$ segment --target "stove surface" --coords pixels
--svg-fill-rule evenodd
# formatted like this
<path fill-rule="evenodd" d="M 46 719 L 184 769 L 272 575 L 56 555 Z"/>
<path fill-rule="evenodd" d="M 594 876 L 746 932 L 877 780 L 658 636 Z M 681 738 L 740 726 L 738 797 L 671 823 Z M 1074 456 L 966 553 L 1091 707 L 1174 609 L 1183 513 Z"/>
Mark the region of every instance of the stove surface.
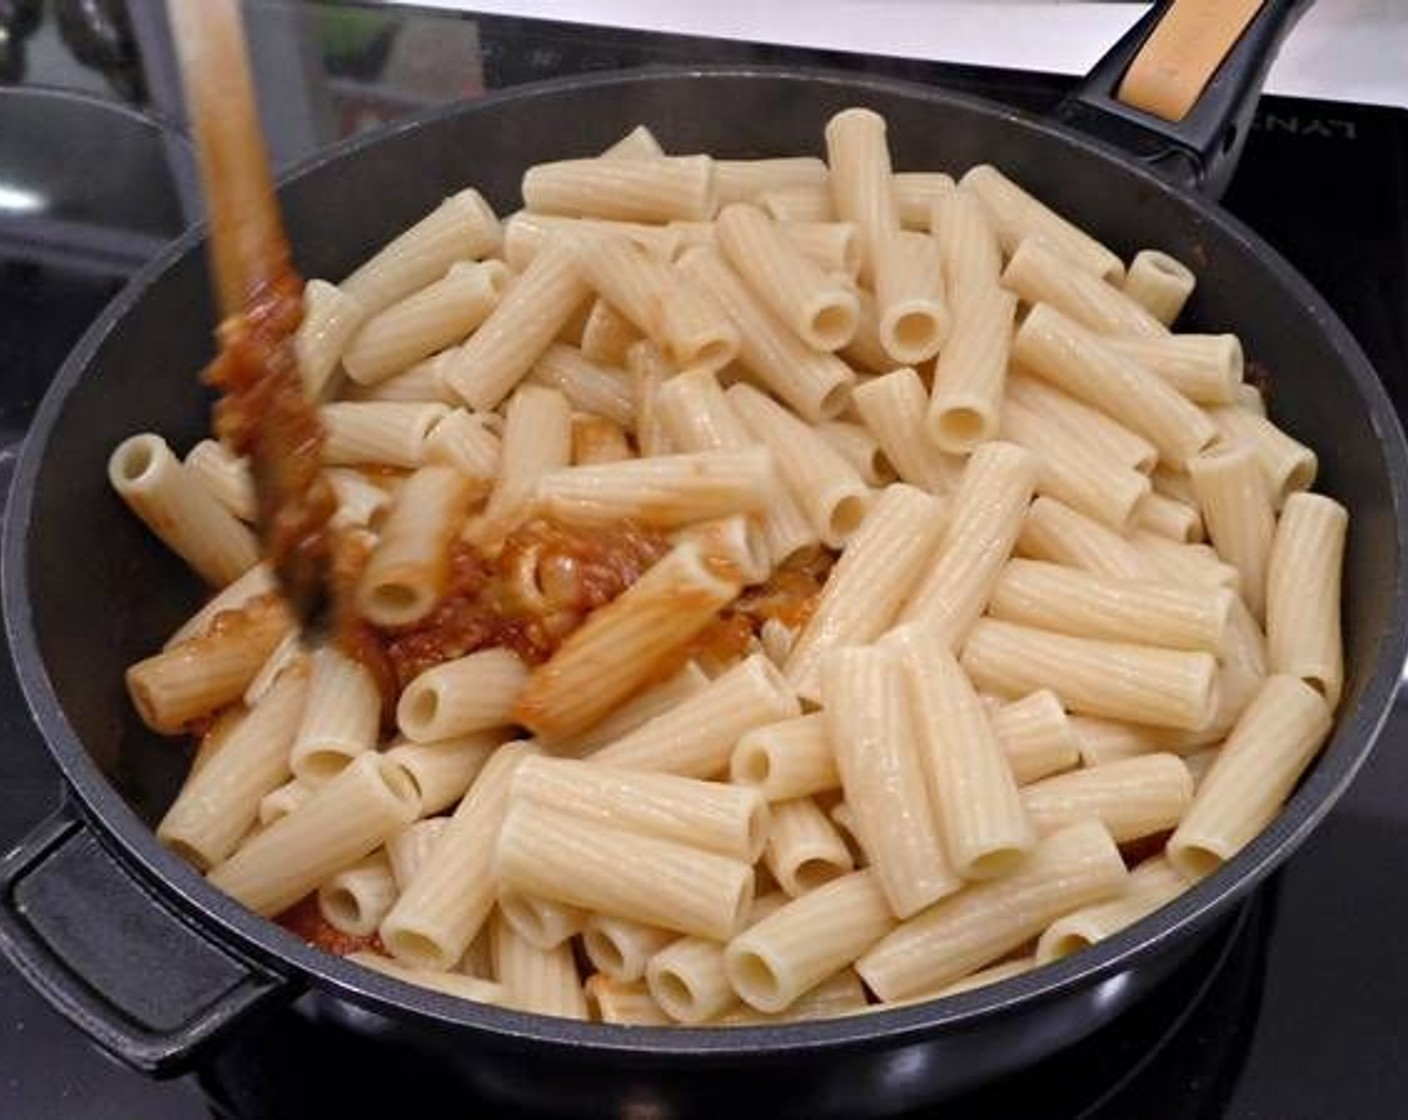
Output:
<path fill-rule="evenodd" d="M 1226 934 L 1198 954 L 1155 998 L 1071 1050 L 1002 1084 L 924 1114 L 959 1119 L 1041 1113 L 1054 1119 L 1213 1117 L 1286 1120 L 1400 1116 L 1408 1099 L 1408 955 L 1400 951 L 1408 918 L 1408 710 L 1395 711 L 1370 762 L 1320 829 Z M 268 73 L 274 151 L 287 162 L 352 132 L 431 104 L 541 77 L 656 62 L 804 62 L 932 81 L 1037 110 L 1060 97 L 1061 80 L 1021 74 L 515 20 L 326 4 L 252 4 L 256 70 Z M 172 77 L 159 28 L 136 22 L 74 30 L 101 5 L 55 4 L 26 35 L 8 37 L 0 81 L 85 88 L 97 95 L 53 133 L 65 148 L 81 128 L 131 127 L 150 158 L 77 184 L 84 205 L 110 197 L 113 205 L 69 208 L 37 238 L 26 236 L 26 214 L 0 199 L 0 467 L 6 485 L 14 446 L 61 357 L 139 256 L 193 213 L 187 153 L 180 137 L 100 106 L 127 102 L 173 118 Z M 1402 411 L 1408 394 L 1408 112 L 1351 105 L 1268 98 L 1225 204 L 1279 249 L 1319 287 L 1359 339 Z M 207 1075 L 204 1090 L 192 1079 L 157 1086 L 104 1060 L 7 969 L 0 966 L 0 1116 L 12 1120 L 183 1120 L 210 1115 L 264 1117 L 356 1112 L 358 1101 L 321 1098 L 316 1114 L 302 1098 L 320 1071 L 356 1066 L 357 1040 L 310 1034 L 296 1014 L 270 1021 L 297 1062 L 280 1069 L 231 1051 Z M 0 669 L 0 849 L 19 838 L 59 801 L 60 783 L 24 708 L 7 659 Z M 15 132 L 0 127 L 0 186 L 31 166 Z M 68 200 L 76 184 L 60 179 L 25 181 L 37 196 Z M 2 21 L 37 5 L 0 5 Z M 16 92 L 0 87 L 0 114 Z"/>

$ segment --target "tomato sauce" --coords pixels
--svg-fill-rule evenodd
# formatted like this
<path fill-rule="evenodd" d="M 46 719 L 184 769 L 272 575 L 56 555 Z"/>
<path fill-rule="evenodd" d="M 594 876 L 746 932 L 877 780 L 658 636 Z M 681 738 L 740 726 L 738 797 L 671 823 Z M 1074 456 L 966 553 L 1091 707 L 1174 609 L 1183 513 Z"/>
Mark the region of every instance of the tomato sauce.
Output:
<path fill-rule="evenodd" d="M 222 351 L 205 373 L 209 383 L 224 394 L 215 409 L 215 432 L 236 454 L 249 456 L 258 502 L 257 523 L 265 553 L 279 578 L 284 594 L 300 617 L 311 617 L 327 592 L 332 543 L 327 523 L 336 509 L 336 497 L 322 473 L 323 431 L 315 408 L 305 395 L 292 338 L 302 318 L 302 281 L 284 261 L 253 293 L 244 311 L 225 320 L 218 330 Z"/>
<path fill-rule="evenodd" d="M 359 936 L 346 933 L 337 929 L 327 922 L 320 911 L 315 894 L 310 894 L 274 919 L 280 925 L 310 945 L 338 956 L 345 956 L 359 951 L 368 950 L 385 955 L 386 951 L 378 935 Z"/>
<path fill-rule="evenodd" d="M 796 631 L 805 626 L 815 612 L 830 564 L 819 564 L 808 568 L 780 570 L 765 582 L 745 592 L 730 608 L 730 612 L 748 618 L 757 630 L 767 621 L 775 620 Z"/>
<path fill-rule="evenodd" d="M 452 546 L 448 587 L 439 605 L 423 621 L 404 628 L 374 628 L 363 622 L 358 637 L 368 648 L 353 656 L 376 659 L 378 646 L 386 665 L 382 686 L 389 684 L 397 693 L 425 669 L 483 648 L 500 647 L 511 649 L 528 664 L 544 663 L 592 611 L 619 596 L 670 548 L 664 537 L 630 523 L 594 530 L 569 529 L 537 518 L 514 530 L 494 556 L 463 540 Z"/>

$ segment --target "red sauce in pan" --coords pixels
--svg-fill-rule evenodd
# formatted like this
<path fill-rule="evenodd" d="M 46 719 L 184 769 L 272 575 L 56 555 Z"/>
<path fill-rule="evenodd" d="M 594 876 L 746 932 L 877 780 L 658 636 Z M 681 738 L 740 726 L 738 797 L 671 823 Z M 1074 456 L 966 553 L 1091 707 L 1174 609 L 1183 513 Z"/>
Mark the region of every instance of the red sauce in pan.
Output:
<path fill-rule="evenodd" d="M 765 621 L 776 620 L 795 630 L 804 627 L 815 611 L 830 564 L 797 569 L 785 569 L 777 572 L 765 582 L 744 592 L 730 608 L 730 613 L 746 616 L 758 630 Z"/>
<path fill-rule="evenodd" d="M 320 911 L 315 894 L 310 894 L 274 919 L 279 924 L 312 946 L 339 956 L 345 956 L 358 951 L 369 950 L 383 955 L 386 951 L 378 935 L 360 936 L 344 933 L 327 922 Z"/>
<path fill-rule="evenodd" d="M 543 520 L 532 520 L 511 533 L 495 557 L 464 541 L 452 548 L 449 585 L 441 602 L 425 620 L 409 627 L 377 632 L 400 689 L 429 667 L 483 648 L 505 646 L 531 665 L 545 662 L 591 611 L 619 596 L 669 549 L 665 538 L 628 522 L 600 530 L 570 530 Z M 515 574 L 528 569 L 537 593 L 533 602 L 521 600 L 525 579 Z"/>
<path fill-rule="evenodd" d="M 803 627 L 815 611 L 825 577 L 823 567 L 803 569 L 787 569 L 776 572 L 765 582 L 746 590 L 670 662 L 666 677 L 689 660 L 696 660 L 709 672 L 719 671 L 747 656 L 766 621 L 777 620 L 795 631 Z"/>

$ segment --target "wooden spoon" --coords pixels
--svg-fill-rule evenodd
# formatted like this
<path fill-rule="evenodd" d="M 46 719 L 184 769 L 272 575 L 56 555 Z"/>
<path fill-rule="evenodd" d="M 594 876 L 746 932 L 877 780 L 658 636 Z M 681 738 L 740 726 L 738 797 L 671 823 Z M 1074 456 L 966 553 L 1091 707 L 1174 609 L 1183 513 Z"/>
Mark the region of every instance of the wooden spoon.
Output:
<path fill-rule="evenodd" d="M 258 525 L 265 552 L 296 615 L 306 625 L 314 621 L 328 602 L 332 551 L 327 523 L 337 503 L 321 469 L 323 435 L 315 407 L 304 397 L 293 338 L 302 315 L 302 280 L 293 269 L 257 112 L 237 0 L 167 0 L 197 146 L 210 226 L 210 260 L 223 318 L 217 333 L 222 351 L 205 375 L 225 395 L 215 409 L 216 432 L 237 452 L 249 455 L 258 502 Z"/>

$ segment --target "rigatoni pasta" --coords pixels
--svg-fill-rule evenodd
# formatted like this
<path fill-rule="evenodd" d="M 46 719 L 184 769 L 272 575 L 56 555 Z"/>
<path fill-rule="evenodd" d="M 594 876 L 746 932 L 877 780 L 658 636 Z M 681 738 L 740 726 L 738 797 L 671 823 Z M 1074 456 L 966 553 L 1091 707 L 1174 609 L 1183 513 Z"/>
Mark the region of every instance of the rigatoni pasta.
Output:
<path fill-rule="evenodd" d="M 861 276 L 867 280 L 874 279 L 879 250 L 901 227 L 899 209 L 893 186 L 892 171 L 884 118 L 870 109 L 846 109 L 830 119 L 825 130 L 830 190 L 835 211 L 840 220 L 855 223 L 861 248 Z"/>
<path fill-rule="evenodd" d="M 817 712 L 752 729 L 739 737 L 730 761 L 730 779 L 736 783 L 756 786 L 770 802 L 811 795 L 839 787 L 840 780 L 835 764 L 835 756 L 825 732 L 823 716 Z"/>
<path fill-rule="evenodd" d="M 1144 306 L 1096 276 L 1071 267 L 1065 258 L 1041 235 L 1025 237 L 1012 253 L 1002 276 L 1002 284 L 1032 305 L 1045 303 L 1101 335 L 1156 337 L 1166 334 L 1166 328 Z"/>
<path fill-rule="evenodd" d="M 108 464 L 109 482 L 134 512 L 212 587 L 224 587 L 255 566 L 260 557 L 253 533 L 236 519 L 175 456 L 162 438 L 151 433 L 130 437 L 114 450 Z"/>
<path fill-rule="evenodd" d="M 449 574 L 449 550 L 453 537 L 463 520 L 471 495 L 470 485 L 457 470 L 446 466 L 427 466 L 415 472 L 400 487 L 358 585 L 356 596 L 361 613 L 373 622 L 389 625 L 406 625 L 423 619 L 442 597 Z"/>
<path fill-rule="evenodd" d="M 775 223 L 755 207 L 739 204 L 724 208 L 718 220 L 719 242 L 729 260 L 761 299 L 809 345 L 818 350 L 833 351 L 845 346 L 854 334 L 859 314 L 859 301 L 848 285 L 828 278 L 818 265 L 801 253 Z"/>
<path fill-rule="evenodd" d="M 1146 249 L 1137 253 L 1131 262 L 1122 286 L 1124 294 L 1143 307 L 1164 326 L 1170 326 L 1177 318 L 1196 286 L 1196 278 L 1188 267 L 1167 253 Z"/>
<path fill-rule="evenodd" d="M 985 711 L 965 673 L 940 637 L 921 624 L 909 624 L 889 634 L 885 644 L 899 656 L 907 681 L 917 740 L 948 857 L 958 873 L 970 880 L 990 879 L 1010 872 L 1025 859 L 1035 844 L 1036 832 L 1017 790 L 1016 778 Z"/>
<path fill-rule="evenodd" d="M 340 290 L 358 301 L 366 315 L 372 315 L 441 278 L 456 261 L 481 259 L 494 253 L 503 241 L 499 220 L 478 191 L 470 188 L 451 196 L 413 226 L 401 234 L 340 283 Z"/>
<path fill-rule="evenodd" d="M 450 359 L 443 376 L 447 385 L 473 409 L 493 409 L 509 394 L 551 342 L 568 318 L 586 301 L 589 291 L 581 271 L 578 247 L 564 238 L 554 238 L 540 251 L 487 318 Z"/>
<path fill-rule="evenodd" d="M 260 703 L 238 719 L 206 762 L 194 771 L 158 825 L 156 836 L 202 870 L 216 866 L 232 853 L 257 816 L 262 798 L 290 778 L 290 751 L 302 711 L 307 685 L 305 673 L 292 672 L 284 674 Z"/>
<path fill-rule="evenodd" d="M 458 262 L 440 279 L 363 322 L 341 355 L 342 366 L 353 380 L 364 385 L 376 384 L 449 346 L 462 342 L 492 311 L 505 291 L 510 273 L 500 260 L 475 263 Z"/>
<path fill-rule="evenodd" d="M 287 909 L 338 870 L 366 856 L 416 816 L 419 808 L 413 785 L 397 765 L 374 753 L 365 753 L 286 816 L 255 835 L 226 860 L 210 869 L 209 881 L 253 911 L 269 916 Z"/>
<path fill-rule="evenodd" d="M 1012 353 L 1027 369 L 1115 418 L 1153 443 L 1170 465 L 1181 466 L 1214 441 L 1218 430 L 1212 420 L 1164 381 L 1107 346 L 1094 333 L 1047 304 L 1034 305 L 1014 337 Z"/>
<path fill-rule="evenodd" d="M 1070 636 L 993 619 L 979 620 L 963 648 L 963 664 L 978 686 L 1006 695 L 1021 695 L 1041 687 L 1052 687 L 1072 709 L 1095 715 L 1177 728 L 1196 729 L 1209 723 L 1214 713 L 1216 658 L 1208 652 L 1188 652 L 1132 643 Z"/>
<path fill-rule="evenodd" d="M 595 761 L 632 769 L 656 770 L 688 777 L 712 778 L 725 772 L 734 743 L 750 729 L 800 714 L 799 701 L 778 670 L 763 655 L 751 655 L 675 705 L 616 738 L 591 756 Z"/>
<path fill-rule="evenodd" d="M 498 886 L 494 873 L 494 847 L 492 839 L 499 831 L 507 807 L 509 787 L 514 769 L 531 753 L 526 745 L 507 745 L 496 752 L 481 771 L 408 882 L 402 884 L 402 893 L 379 927 L 380 938 L 392 956 L 410 966 L 445 970 L 455 966 L 492 911 Z"/>
<path fill-rule="evenodd" d="M 144 722 L 154 730 L 169 734 L 177 733 L 193 721 L 210 715 L 239 699 L 267 659 L 292 630 L 292 620 L 282 604 L 267 598 L 231 617 L 217 617 L 211 630 L 185 639 L 127 668 L 126 689 Z"/>
<path fill-rule="evenodd" d="M 957 492 L 954 496 L 936 560 L 911 593 L 899 616 L 901 621 L 918 621 L 935 629 L 948 643 L 958 644 L 985 607 L 990 591 L 1013 548 L 1035 485 L 1036 465 L 1031 455 L 1015 445 L 995 441 L 980 446 L 969 459 Z"/>
<path fill-rule="evenodd" d="M 365 320 L 367 312 L 361 301 L 337 286 L 322 280 L 312 279 L 306 284 L 304 292 L 304 316 L 294 337 L 294 345 L 305 390 L 309 398 L 320 399 L 328 388 L 346 346 Z"/>
<path fill-rule="evenodd" d="M 290 754 L 290 766 L 296 777 L 310 786 L 319 785 L 337 774 L 357 756 L 375 746 L 380 732 L 381 698 L 375 683 L 365 667 L 334 648 L 324 647 L 314 652 L 310 658 L 309 681 L 302 714 Z"/>
<path fill-rule="evenodd" d="M 832 823 L 812 799 L 803 797 L 773 803 L 764 856 L 765 865 L 786 894 L 791 897 L 803 895 L 853 868 L 851 853 Z"/>
<path fill-rule="evenodd" d="M 717 206 L 713 161 L 706 155 L 687 156 L 659 156 L 630 159 L 596 159 L 566 160 L 534 166 L 523 178 L 523 197 L 530 210 L 545 213 L 626 221 L 661 222 L 675 219 L 702 220 L 712 217 Z"/>
<path fill-rule="evenodd" d="M 889 486 L 867 515 L 828 580 L 807 623 L 793 643 L 783 670 L 799 696 L 815 701 L 819 694 L 822 659 L 833 649 L 874 641 L 889 627 L 926 565 L 931 564 L 944 524 L 942 504 L 924 492 L 906 485 Z"/>
<path fill-rule="evenodd" d="M 1299 493 L 1288 496 L 1278 520 L 1268 562 L 1266 605 L 1268 656 L 1271 671 L 1300 677 L 1321 691 L 1332 708 L 1338 703 L 1343 685 L 1344 671 L 1340 621 L 1340 583 L 1349 513 L 1338 502 L 1319 495 Z"/>
<path fill-rule="evenodd" d="M 156 730 L 199 735 L 189 775 L 158 836 L 246 905 L 294 926 L 321 911 L 351 958 L 411 984 L 530 1012 L 624 1023 L 772 1024 L 945 995 L 1028 969 L 1122 929 L 1231 857 L 1277 812 L 1325 738 L 1346 677 L 1338 603 L 1348 515 L 1332 500 L 1309 494 L 1315 455 L 1269 421 L 1235 334 L 1169 332 L 1192 283 L 1186 269 L 1148 248 L 1130 266 L 992 168 L 892 172 L 883 119 L 855 108 L 829 123 L 826 156 L 744 160 L 669 154 L 641 128 L 599 157 L 542 165 L 524 178 L 525 209 L 501 224 L 474 191 L 457 195 L 339 285 L 309 283 L 301 372 L 321 411 L 335 513 L 336 632 L 299 635 L 242 521 L 257 515 L 247 462 L 208 440 L 181 461 L 153 435 L 118 450 L 113 482 L 218 594 L 127 677 L 140 714 Z M 163 508 L 137 492 L 149 467 L 175 487 Z M 1237 463 L 1236 501 L 1215 478 L 1230 456 Z"/>
<path fill-rule="evenodd" d="M 963 885 L 946 853 L 921 765 L 912 708 L 902 667 L 893 654 L 875 647 L 850 647 L 831 652 L 822 665 L 822 698 L 827 735 L 833 744 L 846 801 L 856 816 L 860 840 L 894 914 L 907 918 Z"/>
<path fill-rule="evenodd" d="M 1083 906 L 1110 898 L 1121 889 L 1128 873 L 1110 836 L 1099 822 L 1086 820 L 1041 840 L 1031 857 L 1012 874 L 968 888 L 902 923 L 858 960 L 856 968 L 867 985 L 885 1001 L 901 1000 L 945 985 L 1021 946 L 1061 915 Z"/>
<path fill-rule="evenodd" d="M 187 453 L 184 463 L 186 467 L 222 505 L 242 521 L 249 522 L 256 518 L 256 501 L 248 459 L 234 455 L 220 443 L 206 438 Z"/>

